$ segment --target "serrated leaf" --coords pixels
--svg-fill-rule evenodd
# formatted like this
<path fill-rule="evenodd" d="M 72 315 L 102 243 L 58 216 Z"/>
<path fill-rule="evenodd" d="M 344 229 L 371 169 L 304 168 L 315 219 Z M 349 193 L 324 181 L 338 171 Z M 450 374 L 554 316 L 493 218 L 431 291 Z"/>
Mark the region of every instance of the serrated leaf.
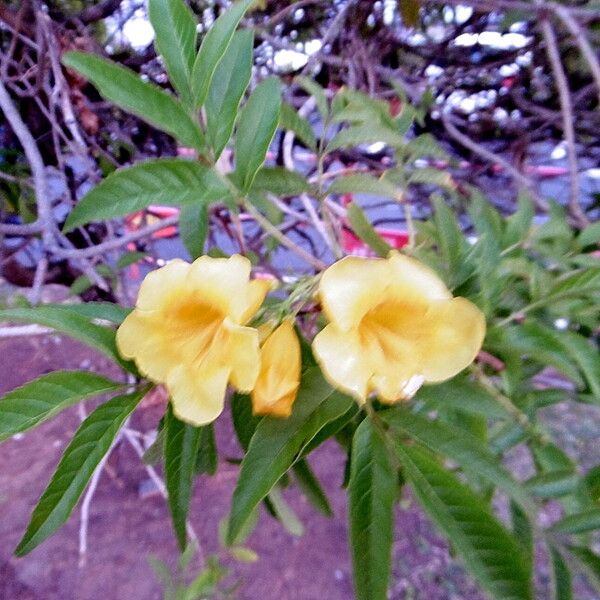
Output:
<path fill-rule="evenodd" d="M 29 308 L 16 308 L 0 310 L 0 320 L 19 321 L 37 324 L 48 327 L 75 339 L 101 352 L 128 370 L 135 372 L 133 363 L 123 360 L 120 356 L 116 347 L 114 330 L 109 328 L 94 324 L 87 318 L 75 311 L 68 310 L 66 306 L 47 305 Z M 70 306 L 84 306 L 82 305 L 67 305 Z"/>
<path fill-rule="evenodd" d="M 84 420 L 67 447 L 53 476 L 33 512 L 27 529 L 15 551 L 17 556 L 24 556 L 56 531 L 68 518 L 99 463 L 111 447 L 122 425 L 149 389 L 147 386 L 142 389 L 130 394 L 118 396 L 101 405 Z"/>
<path fill-rule="evenodd" d="M 306 147 L 315 151 L 317 148 L 317 141 L 312 127 L 306 119 L 300 116 L 296 110 L 291 106 L 284 102 L 281 107 L 280 120 L 279 124 L 282 129 L 293 131 L 298 139 L 304 143 Z"/>
<path fill-rule="evenodd" d="M 117 390 L 124 385 L 110 380 L 100 375 L 90 372 L 78 371 L 56 371 L 42 376 L 22 386 L 11 391 L 0 400 L 0 441 L 18 433 L 33 428 L 71 405 L 88 398 Z"/>
<path fill-rule="evenodd" d="M 67 232 L 78 226 L 97 220 L 111 219 L 142 210 L 153 204 L 173 206 L 183 206 L 195 203 L 206 203 L 227 198 L 230 192 L 215 171 L 197 162 L 181 159 L 156 159 L 146 161 L 117 170 L 102 181 L 82 198 L 69 215 L 63 229 Z"/>
<path fill-rule="evenodd" d="M 326 516 L 332 516 L 333 512 L 326 495 L 306 459 L 301 459 L 293 465 L 293 471 L 300 488 L 306 497 L 317 510 Z"/>
<path fill-rule="evenodd" d="M 351 469 L 349 484 L 349 529 L 355 593 L 357 600 L 386 600 L 390 575 L 390 564 L 394 525 L 393 507 L 397 494 L 397 480 L 384 439 L 369 419 L 365 419 L 359 426 L 353 438 Z"/>
<path fill-rule="evenodd" d="M 187 543 L 186 523 L 192 492 L 193 480 L 201 433 L 201 428 L 180 421 L 173 413 L 170 404 L 166 415 L 165 454 L 165 482 L 168 493 L 168 502 L 177 539 L 181 550 L 185 550 Z"/>
<path fill-rule="evenodd" d="M 347 218 L 355 234 L 373 250 L 379 257 L 386 257 L 392 249 L 390 245 L 382 238 L 378 234 L 367 218 L 363 210 L 356 203 L 352 202 L 347 207 Z"/>
<path fill-rule="evenodd" d="M 204 104 L 215 70 L 225 54 L 230 44 L 236 28 L 244 14 L 255 0 L 240 0 L 234 4 L 216 20 L 204 37 L 192 69 L 192 89 L 195 106 L 199 107 Z"/>
<path fill-rule="evenodd" d="M 185 205 L 181 210 L 179 224 L 179 232 L 183 243 L 191 258 L 195 259 L 204 254 L 204 249 L 209 230 L 209 221 L 208 204 L 204 202 Z"/>
<path fill-rule="evenodd" d="M 566 516 L 552 526 L 551 530 L 558 533 L 577 534 L 600 529 L 600 508 L 593 508 L 579 513 Z"/>
<path fill-rule="evenodd" d="M 453 283 L 456 278 L 464 261 L 465 245 L 465 240 L 456 218 L 454 214 L 447 204 L 444 199 L 437 195 L 433 195 L 432 200 L 434 211 L 433 219 L 436 226 L 439 238 L 440 252 L 448 266 L 450 277 Z"/>
<path fill-rule="evenodd" d="M 258 424 L 249 444 L 248 451 L 242 463 L 237 485 L 234 493 L 227 541 L 231 545 L 254 509 L 301 455 L 303 450 L 320 429 L 347 411 L 353 400 L 333 390 L 322 377 L 318 368 L 307 371 L 304 375 L 291 416 L 286 419 L 264 418 Z"/>
<path fill-rule="evenodd" d="M 273 77 L 269 77 L 258 85 L 253 92 L 241 112 L 236 134 L 235 151 L 236 168 L 233 177 L 242 191 L 247 192 L 250 188 L 257 172 L 264 162 L 269 147 L 273 139 L 278 124 L 281 104 L 281 92 L 279 79 Z"/>
<path fill-rule="evenodd" d="M 209 141 L 214 151 L 215 160 L 220 156 L 231 136 L 237 116 L 240 102 L 250 80 L 253 54 L 253 33 L 249 30 L 243 30 L 235 33 L 227 50 L 217 67 L 208 92 L 205 103 L 207 132 Z"/>
<path fill-rule="evenodd" d="M 506 228 L 504 236 L 504 245 L 507 247 L 518 243 L 526 238 L 531 228 L 535 214 L 535 207 L 533 203 L 526 194 L 520 193 L 518 200 L 518 206 L 516 212 L 506 219 Z"/>
<path fill-rule="evenodd" d="M 196 52 L 196 18 L 183 0 L 148 0 L 148 13 L 150 21 L 155 32 L 155 44 L 157 51 L 162 57 L 171 82 L 180 95 L 186 105 L 191 106 L 191 93 L 190 80 Z"/>
<path fill-rule="evenodd" d="M 407 156 L 407 162 L 412 162 L 418 158 L 429 157 L 441 159 L 448 159 L 449 157 L 447 153 L 443 150 L 435 138 L 432 134 L 426 133 L 427 134 L 422 134 L 409 141 L 404 148 L 405 155 Z"/>
<path fill-rule="evenodd" d="M 252 192 L 269 192 L 281 197 L 290 196 L 295 196 L 312 191 L 310 185 L 304 176 L 299 173 L 288 170 L 282 167 L 262 167 L 257 172 L 252 185 Z"/>
<path fill-rule="evenodd" d="M 400 189 L 392 182 L 382 178 L 378 178 L 365 174 L 353 174 L 348 176 L 339 177 L 332 183 L 328 189 L 328 193 L 346 194 L 347 193 L 358 193 L 382 196 L 388 198 L 399 199 L 400 195 Z"/>
<path fill-rule="evenodd" d="M 400 405 L 380 413 L 382 418 L 396 434 L 406 435 L 437 453 L 454 460 L 466 471 L 475 474 L 503 490 L 522 507 L 528 512 L 533 512 L 533 505 L 528 495 L 521 485 L 505 470 L 499 459 L 486 449 L 478 438 L 461 429 L 411 412 Z"/>
<path fill-rule="evenodd" d="M 403 471 L 417 498 L 427 513 L 449 539 L 471 573 L 495 600 L 532 600 L 531 580 L 531 562 L 515 539 L 497 520 L 483 501 L 452 474 L 439 465 L 434 459 L 420 448 L 397 445 L 397 453 L 403 467 Z"/>
<path fill-rule="evenodd" d="M 191 118 L 183 107 L 175 98 L 158 87 L 141 79 L 137 74 L 113 62 L 94 55 L 78 52 L 66 52 L 61 59 L 66 67 L 74 69 L 94 84 L 105 99 L 117 105 L 152 125 L 172 135 L 183 145 L 192 147 L 201 152 L 204 148 L 204 139 L 198 124 Z"/>

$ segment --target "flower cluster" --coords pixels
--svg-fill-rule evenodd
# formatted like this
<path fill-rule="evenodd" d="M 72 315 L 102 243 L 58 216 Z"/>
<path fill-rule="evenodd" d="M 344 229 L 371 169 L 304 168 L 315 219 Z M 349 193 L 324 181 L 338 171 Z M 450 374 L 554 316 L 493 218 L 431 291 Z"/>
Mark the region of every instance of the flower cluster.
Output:
<path fill-rule="evenodd" d="M 267 336 L 261 346 L 258 330 L 248 325 L 261 306 L 272 284 L 268 280 L 250 279 L 251 265 L 245 257 L 235 255 L 226 259 L 203 256 L 192 263 L 176 260 L 149 274 L 142 283 L 135 308 L 117 331 L 117 344 L 122 356 L 135 361 L 141 373 L 154 381 L 165 385 L 171 397 L 174 412 L 183 420 L 199 426 L 213 421 L 222 412 L 227 385 L 251 395 L 254 414 L 289 417 L 300 383 L 301 353 L 292 318 L 287 318 Z M 336 387 L 352 395 L 362 404 L 371 393 L 376 393 L 381 401 L 391 403 L 411 396 L 423 382 L 438 382 L 452 377 L 471 363 L 480 349 L 485 332 L 485 319 L 475 305 L 463 298 L 454 298 L 435 273 L 414 259 L 395 253 L 387 259 L 344 258 L 327 269 L 320 279 L 319 293 L 324 315 L 329 322 L 313 341 L 314 353 L 326 378 Z"/>

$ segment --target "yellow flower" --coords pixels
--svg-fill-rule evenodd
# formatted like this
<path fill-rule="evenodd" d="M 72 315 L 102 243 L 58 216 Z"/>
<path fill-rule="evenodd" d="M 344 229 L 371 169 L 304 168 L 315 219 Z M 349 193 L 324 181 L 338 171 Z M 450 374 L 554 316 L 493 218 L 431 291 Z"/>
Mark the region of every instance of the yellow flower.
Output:
<path fill-rule="evenodd" d="M 117 333 L 117 347 L 125 358 L 134 359 L 141 373 L 156 382 L 165 384 L 170 394 L 175 414 L 183 420 L 196 425 L 206 424 L 216 419 L 223 409 L 225 392 L 228 382 L 241 392 L 249 392 L 254 386 L 259 373 L 259 343 L 257 329 L 244 326 L 258 310 L 271 286 L 268 280 L 250 280 L 250 263 L 245 257 L 235 255 L 227 259 L 202 256 L 191 264 L 178 259 L 149 274 L 142 283 L 135 308 L 120 326 Z"/>
<path fill-rule="evenodd" d="M 313 350 L 327 379 L 334 385 L 354 396 L 361 404 L 372 391 L 384 402 L 392 403 L 412 395 L 422 382 L 439 382 L 450 378 L 470 364 L 477 355 L 485 335 L 485 317 L 475 305 L 461 297 L 454 298 L 444 284 L 433 271 L 416 260 L 393 252 L 388 259 L 368 259 L 347 257 L 329 267 L 321 278 L 319 292 L 325 316 L 330 322 L 314 339 Z"/>
<path fill-rule="evenodd" d="M 295 400 L 300 381 L 301 359 L 300 345 L 294 329 L 292 319 L 287 319 L 267 337 L 261 349 L 261 360 L 260 373 L 251 395 L 253 410 L 254 415 L 269 415 L 279 417 L 288 417 L 291 413 L 293 404 Z"/>

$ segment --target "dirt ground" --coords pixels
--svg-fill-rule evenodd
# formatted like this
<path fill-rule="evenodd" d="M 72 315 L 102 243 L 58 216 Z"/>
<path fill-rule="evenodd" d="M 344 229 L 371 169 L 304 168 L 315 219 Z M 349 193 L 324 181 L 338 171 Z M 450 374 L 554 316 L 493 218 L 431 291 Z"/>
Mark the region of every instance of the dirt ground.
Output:
<path fill-rule="evenodd" d="M 153 600 L 162 598 L 162 588 L 147 560 L 152 555 L 173 566 L 177 553 L 165 502 L 159 494 L 141 497 L 140 492 L 148 483 L 148 475 L 130 446 L 123 442 L 116 448 L 100 481 L 90 509 L 87 558 L 85 566 L 78 566 L 79 508 L 63 528 L 25 558 L 17 559 L 11 554 L 26 526 L 32 509 L 81 419 L 75 407 L 19 438 L 9 440 L 0 446 L 0 600 Z M 247 544 L 259 554 L 258 562 L 249 564 L 232 561 L 218 546 L 218 522 L 227 514 L 238 468 L 222 459 L 216 476 L 198 478 L 190 518 L 201 540 L 203 554 L 218 553 L 233 571 L 226 583 L 238 585 L 232 597 L 241 600 L 352 600 L 349 557 L 346 545 L 345 496 L 340 487 L 344 457 L 331 442 L 316 452 L 311 462 L 329 495 L 336 516 L 328 519 L 316 513 L 294 489 L 284 493 L 305 525 L 304 536 L 294 539 L 273 519 L 264 513 Z M 482 596 L 409 497 L 399 503 L 390 600 L 483 600 Z M 39 375 L 60 368 L 82 368 L 117 375 L 109 362 L 81 345 L 57 336 L 42 336 L 0 340 L 0 394 Z M 227 417 L 218 420 L 217 439 L 221 458 L 241 456 Z M 151 406 L 137 410 L 131 426 L 144 432 L 154 428 L 160 416 L 161 407 Z M 598 600 L 587 593 L 580 600 Z"/>

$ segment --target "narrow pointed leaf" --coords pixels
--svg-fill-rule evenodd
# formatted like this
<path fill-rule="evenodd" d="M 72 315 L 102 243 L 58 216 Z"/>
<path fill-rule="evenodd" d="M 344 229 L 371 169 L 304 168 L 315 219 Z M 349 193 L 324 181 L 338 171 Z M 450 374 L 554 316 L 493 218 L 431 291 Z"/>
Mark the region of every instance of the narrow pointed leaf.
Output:
<path fill-rule="evenodd" d="M 0 441 L 17 433 L 33 428 L 71 405 L 88 398 L 117 390 L 124 385 L 91 372 L 77 371 L 56 371 L 42 376 L 6 394 L 0 401 Z"/>
<path fill-rule="evenodd" d="M 577 534 L 589 531 L 600 529 L 600 508 L 593 508 L 579 513 L 566 516 L 552 526 L 551 530 L 558 533 Z"/>
<path fill-rule="evenodd" d="M 280 119 L 280 127 L 283 129 L 293 131 L 298 139 L 308 148 L 316 151 L 317 147 L 317 141 L 312 126 L 306 119 L 299 115 L 295 109 L 287 103 L 283 103 L 281 108 Z"/>
<path fill-rule="evenodd" d="M 236 168 L 233 177 L 237 184 L 243 192 L 247 192 L 250 188 L 257 172 L 264 162 L 268 150 L 278 125 L 281 102 L 281 93 L 279 80 L 273 76 L 259 83 L 249 98 L 240 115 L 236 136 L 235 151 Z"/>
<path fill-rule="evenodd" d="M 76 227 L 90 222 L 120 217 L 146 208 L 154 204 L 182 207 L 194 203 L 207 203 L 226 198 L 229 194 L 224 184 L 215 171 L 194 161 L 179 159 L 156 159 L 146 161 L 115 171 L 86 194 L 73 209 L 64 226 L 64 230 L 68 232 Z"/>
<path fill-rule="evenodd" d="M 0 320 L 16 321 L 34 323 L 54 329 L 87 345 L 101 352 L 128 370 L 134 372 L 135 370 L 133 363 L 123 360 L 120 356 L 116 347 L 114 330 L 109 328 L 92 323 L 89 319 L 76 312 L 72 312 L 64 308 L 50 305 L 27 308 L 14 308 L 0 310 Z"/>
<path fill-rule="evenodd" d="M 211 83 L 205 103 L 207 131 L 208 141 L 213 148 L 215 159 L 220 156 L 231 136 L 237 116 L 240 102 L 250 80 L 253 54 L 253 33 L 249 30 L 243 30 L 235 33 L 227 51 L 218 65 Z"/>
<path fill-rule="evenodd" d="M 181 210 L 179 225 L 179 230 L 181 239 L 186 249 L 193 260 L 204 254 L 205 244 L 209 229 L 209 219 L 208 204 L 205 202 L 196 202 L 196 203 L 185 205 Z"/>
<path fill-rule="evenodd" d="M 392 409 L 382 412 L 382 417 L 390 426 L 394 432 L 407 435 L 432 450 L 455 461 L 465 470 L 481 477 L 490 483 L 500 488 L 528 512 L 533 512 L 533 504 L 526 491 L 504 468 L 499 459 L 482 446 L 481 442 L 478 438 L 459 428 L 412 413 L 404 408 L 397 406 Z"/>
<path fill-rule="evenodd" d="M 229 544 L 233 542 L 256 506 L 264 499 L 272 488 L 300 457 L 303 450 L 320 429 L 347 411 L 354 400 L 333 390 L 321 376 L 319 369 L 315 368 L 305 373 L 291 416 L 287 419 L 263 418 L 258 424 L 249 444 L 248 451 L 242 463 L 240 474 L 234 493 L 227 539 Z"/>
<path fill-rule="evenodd" d="M 155 44 L 157 51 L 162 57 L 171 82 L 186 105 L 191 106 L 191 91 L 190 80 L 196 52 L 196 18 L 183 0 L 148 0 L 148 10 L 150 21 L 155 32 Z"/>
<path fill-rule="evenodd" d="M 124 422 L 147 392 L 148 386 L 133 393 L 116 397 L 101 405 L 84 420 L 67 447 L 55 472 L 34 511 L 26 531 L 15 552 L 19 556 L 25 555 L 51 535 L 66 522 L 96 468 L 113 443 Z"/>
<path fill-rule="evenodd" d="M 186 522 L 192 493 L 193 479 L 202 429 L 180 421 L 173 413 L 169 404 L 166 420 L 165 453 L 165 481 L 168 493 L 168 501 L 174 527 L 180 548 L 183 552 L 187 545 Z"/>
<path fill-rule="evenodd" d="M 462 558 L 466 567 L 495 600 L 532 600 L 531 561 L 520 545 L 492 514 L 486 503 L 452 474 L 446 470 L 431 456 L 421 448 L 399 445 L 397 451 L 404 473 L 421 505 L 449 540 Z"/>
<path fill-rule="evenodd" d="M 332 516 L 333 512 L 326 495 L 306 459 L 301 459 L 293 465 L 294 474 L 301 489 L 306 497 L 317 510 L 326 516 Z"/>
<path fill-rule="evenodd" d="M 569 569 L 558 550 L 554 548 L 550 549 L 553 573 L 553 600 L 573 600 L 571 575 Z"/>
<path fill-rule="evenodd" d="M 387 257 L 392 248 L 383 238 L 381 238 L 369 221 L 364 212 L 358 205 L 353 202 L 347 206 L 347 214 L 348 220 L 355 234 L 373 250 L 379 257 Z"/>
<path fill-rule="evenodd" d="M 204 473 L 211 475 L 216 473 L 218 466 L 218 454 L 215 436 L 214 427 L 212 423 L 200 427 L 200 437 L 195 465 L 195 471 L 197 474 Z"/>
<path fill-rule="evenodd" d="M 204 104 L 212 79 L 218 64 L 222 59 L 231 41 L 236 28 L 244 14 L 255 0 L 239 0 L 217 19 L 205 36 L 195 60 L 192 73 L 192 89 L 195 106 L 199 107 Z"/>
<path fill-rule="evenodd" d="M 386 600 L 390 574 L 390 565 L 394 526 L 393 508 L 397 493 L 397 480 L 396 473 L 390 461 L 389 453 L 381 433 L 377 430 L 369 419 L 365 419 L 355 432 L 352 448 L 351 471 L 349 485 L 349 528 L 355 592 L 357 600 Z"/>
<path fill-rule="evenodd" d="M 66 67 L 74 69 L 92 82 L 104 98 L 154 126 L 170 134 L 183 145 L 192 147 L 199 151 L 204 150 L 204 139 L 198 124 L 191 118 L 177 99 L 153 84 L 142 80 L 138 74 L 101 57 L 79 52 L 69 52 L 63 55 L 62 62 Z"/>

